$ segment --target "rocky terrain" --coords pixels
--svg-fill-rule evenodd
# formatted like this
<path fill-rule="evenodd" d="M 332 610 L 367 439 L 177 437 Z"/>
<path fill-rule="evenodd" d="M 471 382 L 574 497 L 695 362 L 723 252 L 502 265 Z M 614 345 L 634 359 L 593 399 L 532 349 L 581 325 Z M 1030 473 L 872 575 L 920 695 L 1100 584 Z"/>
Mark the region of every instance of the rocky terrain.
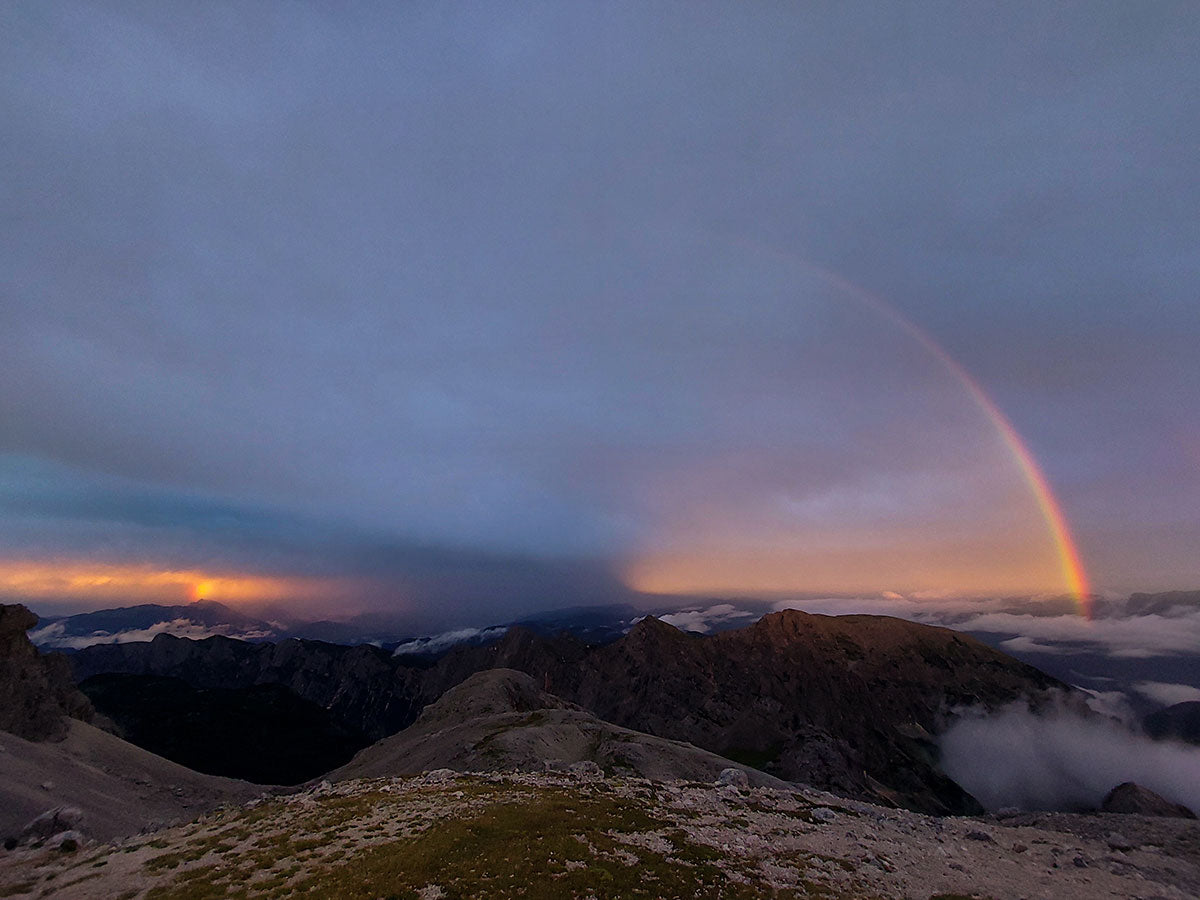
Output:
<path fill-rule="evenodd" d="M 70 721 L 63 739 L 53 742 L 30 742 L 9 734 L 0 734 L 0 840 L 19 835 L 26 824 L 47 810 L 63 807 L 79 810 L 80 825 L 89 836 L 103 839 L 131 833 L 148 826 L 190 819 L 200 812 L 226 802 L 246 800 L 259 794 L 264 789 L 244 782 L 201 774 L 143 750 L 86 723 Z"/>
<path fill-rule="evenodd" d="M 435 661 L 412 662 L 369 646 L 346 647 L 296 640 L 254 645 L 219 637 L 193 642 L 161 635 L 151 642 L 88 647 L 71 657 L 79 679 L 107 672 L 180 678 L 199 690 L 278 684 L 327 710 L 339 725 L 370 743 L 414 723 L 423 708 L 476 672 L 501 667 L 525 672 L 556 695 L 613 724 L 671 740 L 683 741 L 793 781 L 802 781 L 864 799 L 876 799 L 927 812 L 978 812 L 978 805 L 937 769 L 931 738 L 957 707 L 996 707 L 1021 698 L 1036 706 L 1065 685 L 967 636 L 949 630 L 878 616 L 827 617 L 787 611 L 769 615 L 748 628 L 707 636 L 686 634 L 653 618 L 644 619 L 619 640 L 597 647 L 566 634 L 551 638 L 517 627 L 489 646 L 457 647 Z"/>
<path fill-rule="evenodd" d="M 69 665 L 64 657 L 56 654 L 41 655 L 28 639 L 27 631 L 37 623 L 37 617 L 21 605 L 0 605 L 0 696 L 5 700 L 0 705 L 0 730 L 34 741 L 61 738 L 66 734 L 68 716 L 88 722 L 93 713 L 90 703 L 74 686 Z"/>
<path fill-rule="evenodd" d="M 36 741 L 0 734 L 0 828 L 10 837 L 0 858 L 0 896 L 37 898 L 382 897 L 685 898 L 1026 898 L 1151 898 L 1171 900 L 1200 896 L 1200 822 L 1137 785 L 1121 785 L 1105 803 L 1116 812 L 1087 815 L 1007 813 L 978 817 L 932 816 L 851 799 L 783 780 L 694 746 L 606 722 L 578 704 L 546 690 L 553 676 L 490 667 L 466 678 L 422 711 L 410 727 L 360 752 L 351 762 L 302 790 L 269 789 L 192 772 L 63 714 L 53 694 L 37 693 L 43 705 L 24 703 L 40 722 L 47 708 L 58 717 L 59 741 Z M 669 696 L 670 679 L 697 669 L 706 643 L 651 622 L 617 658 L 637 673 L 640 653 L 665 652 L 679 664 L 661 693 L 642 689 L 647 698 Z M 782 620 L 783 635 L 749 629 L 745 655 L 778 653 L 779 642 L 837 640 L 843 623 L 798 640 L 788 631 L 810 623 Z M 905 652 L 914 652 L 913 636 L 886 630 Z M 971 690 L 971 681 L 948 677 L 955 690 Z M 655 643 L 683 641 L 687 651 Z M 887 656 L 882 635 L 874 643 Z"/>
<path fill-rule="evenodd" d="M 219 810 L 180 826 L 106 845 L 86 844 L 67 852 L 47 845 L 0 855 L 0 893 L 8 897 L 115 898 L 282 897 L 401 898 L 719 898 L 1017 898 L 1182 900 L 1200 895 L 1200 825 L 1189 820 L 1110 815 L 1027 815 L 1008 818 L 935 818 L 848 800 L 807 788 L 744 787 L 736 783 L 665 782 L 581 772 L 463 774 L 442 770 L 414 777 L 353 780 Z"/>
<path fill-rule="evenodd" d="M 200 774 L 153 754 L 88 724 L 94 715 L 89 702 L 72 685 L 66 660 L 58 655 L 41 656 L 28 640 L 27 631 L 37 619 L 22 606 L 0 606 L 0 839 L 9 841 L 54 829 L 71 832 L 84 823 L 90 836 L 104 838 L 127 834 L 149 825 L 183 820 L 223 802 L 245 800 L 262 789 L 237 781 Z M 31 832 L 26 826 L 41 816 L 45 821 Z"/>
<path fill-rule="evenodd" d="M 685 743 L 655 737 L 603 722 L 584 710 L 541 690 L 531 677 L 515 670 L 495 669 L 476 674 L 425 709 L 414 725 L 361 751 L 350 763 L 328 774 L 331 781 L 417 773 L 443 767 L 459 771 L 545 771 L 548 767 L 641 776 L 657 780 L 682 779 L 712 781 L 725 769 L 739 772 L 751 784 L 785 787 L 785 782 L 750 767 L 734 765 L 727 759 Z"/>

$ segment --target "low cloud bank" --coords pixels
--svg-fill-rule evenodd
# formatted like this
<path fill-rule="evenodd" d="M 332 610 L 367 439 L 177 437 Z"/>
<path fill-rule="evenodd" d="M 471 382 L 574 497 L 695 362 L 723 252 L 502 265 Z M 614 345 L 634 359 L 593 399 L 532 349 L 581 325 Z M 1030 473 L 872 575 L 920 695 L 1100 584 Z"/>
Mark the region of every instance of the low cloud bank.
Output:
<path fill-rule="evenodd" d="M 1101 717 L 1090 717 L 1062 709 L 1036 714 L 1020 703 L 990 715 L 967 715 L 946 731 L 940 739 L 943 770 L 991 811 L 1008 806 L 1029 810 L 1068 810 L 1098 807 L 1107 792 L 1122 782 L 1133 781 L 1169 799 L 1200 812 L 1200 748 L 1172 742 L 1157 742 Z"/>
<path fill-rule="evenodd" d="M 723 627 L 741 627 L 749 623 L 743 620 L 759 618 L 762 612 L 751 612 L 727 603 L 711 605 L 707 609 L 690 608 L 659 616 L 660 620 L 681 630 L 703 633 L 707 633 Z"/>
<path fill-rule="evenodd" d="M 1165 706 L 1169 706 L 1179 703 L 1200 700 L 1200 688 L 1186 684 L 1143 681 L 1135 684 L 1133 689 L 1144 696 Z"/>
<path fill-rule="evenodd" d="M 507 632 L 509 626 L 494 626 L 486 628 L 466 628 L 453 630 L 430 636 L 412 639 L 399 644 L 393 652 L 394 656 L 437 654 L 448 650 L 452 647 L 464 643 L 483 643 L 502 636 Z"/>
<path fill-rule="evenodd" d="M 247 641 L 267 640 L 277 636 L 270 629 L 254 628 L 246 629 L 231 625 L 206 625 L 184 617 L 172 620 L 159 622 L 145 628 L 127 629 L 115 632 L 97 631 L 84 635 L 73 635 L 66 633 L 66 626 L 59 621 L 29 632 L 30 641 L 43 650 L 77 650 L 99 644 L 118 644 L 151 641 L 160 634 L 197 640 L 220 636 Z"/>

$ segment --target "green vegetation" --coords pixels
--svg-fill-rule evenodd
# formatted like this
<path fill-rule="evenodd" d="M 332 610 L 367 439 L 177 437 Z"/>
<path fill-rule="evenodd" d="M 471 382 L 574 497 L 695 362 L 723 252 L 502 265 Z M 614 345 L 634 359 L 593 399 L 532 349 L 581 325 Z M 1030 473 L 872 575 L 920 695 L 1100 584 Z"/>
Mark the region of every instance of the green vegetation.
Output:
<path fill-rule="evenodd" d="M 422 890 L 437 885 L 446 899 L 526 897 L 541 900 L 591 896 L 597 899 L 634 897 L 673 898 L 795 898 L 826 894 L 813 884 L 798 890 L 773 891 L 761 882 L 752 860 L 742 861 L 690 840 L 681 828 L 664 829 L 640 802 L 602 792 L 552 788 L 516 792 L 483 782 L 462 782 L 457 786 L 477 804 L 471 812 L 402 834 L 388 833 L 391 822 L 386 807 L 398 798 L 380 793 L 320 800 L 315 810 L 289 811 L 284 817 L 292 827 L 274 833 L 269 819 L 255 841 L 236 852 L 209 856 L 221 843 L 223 832 L 205 836 L 172 853 L 152 858 L 146 868 L 159 872 L 187 861 L 214 860 L 214 864 L 182 869 L 173 880 L 150 891 L 149 900 L 195 900 L 260 897 L 418 898 Z M 340 834 L 351 827 L 364 841 L 339 841 Z M 651 836 L 649 850 L 630 835 Z"/>

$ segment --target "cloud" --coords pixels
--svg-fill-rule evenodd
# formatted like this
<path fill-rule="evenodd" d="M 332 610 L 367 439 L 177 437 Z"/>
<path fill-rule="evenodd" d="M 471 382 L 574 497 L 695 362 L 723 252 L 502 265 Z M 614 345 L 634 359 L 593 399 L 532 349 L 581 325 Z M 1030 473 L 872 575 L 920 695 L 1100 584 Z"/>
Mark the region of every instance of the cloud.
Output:
<path fill-rule="evenodd" d="M 1019 704 L 990 715 L 967 715 L 957 721 L 939 738 L 942 766 L 946 773 L 990 810 L 1011 806 L 1031 810 L 1066 810 L 1095 809 L 1110 789 L 1131 780 L 1175 802 L 1200 811 L 1200 748 L 1168 742 L 1155 742 L 1105 718 L 1087 717 L 1060 709 L 1046 714 L 1035 714 Z"/>
<path fill-rule="evenodd" d="M 155 623 L 147 628 L 122 630 L 114 633 L 98 631 L 85 635 L 66 635 L 64 624 L 57 622 L 30 631 L 29 639 L 40 648 L 58 650 L 76 650 L 100 644 L 119 644 L 150 641 L 161 634 L 197 640 L 215 636 L 222 636 L 247 641 L 270 640 L 278 636 L 271 629 L 246 629 L 231 625 L 208 626 L 186 618 L 177 619 Z"/>
<path fill-rule="evenodd" d="M 1000 646 L 1006 651 L 1012 653 L 1031 653 L 1062 654 L 1072 652 L 1073 648 L 1061 645 L 1041 643 L 1034 639 L 1026 636 L 1017 636 L 1000 642 Z"/>
<path fill-rule="evenodd" d="M 1133 684 L 1133 690 L 1164 706 L 1169 706 L 1179 703 L 1200 700 L 1200 687 L 1186 684 L 1144 681 Z"/>
<path fill-rule="evenodd" d="M 494 626 L 486 628 L 469 628 L 457 629 L 429 636 L 412 639 L 399 644 L 394 651 L 393 656 L 437 654 L 463 643 L 484 643 L 502 636 L 507 632 L 509 626 Z"/>
<path fill-rule="evenodd" d="M 1200 387 L 1196 366 L 1197 120 L 1185 91 L 1196 26 L 1168 13 L 999 8 L 982 27 L 969 9 L 852 3 L 805 8 L 543 5 L 510 17 L 484 4 L 290 10 L 198 4 L 169 15 L 156 5 L 44 3 L 0 7 L 3 204 L 0 243 L 5 299 L 0 318 L 0 452 L 71 468 L 83 477 L 3 515 L 0 543 L 17 540 L 32 553 L 187 554 L 192 535 L 214 559 L 259 552 L 336 566 L 283 520 L 352 526 L 367 545 L 455 551 L 458 577 L 482 554 L 509 559 L 494 598 L 476 585 L 472 604 L 504 609 L 530 587 L 528 560 L 598 559 L 612 580 L 643 557 L 715 533 L 722 542 L 813 554 L 811 579 L 869 570 L 870 589 L 957 587 L 947 560 L 1007 567 L 1056 583 L 1058 564 L 1019 468 L 966 388 L 890 321 L 814 275 L 808 259 L 884 295 L 967 366 L 1029 438 L 1105 579 L 1140 585 L 1193 577 L 1200 488 L 1186 432 Z M 581 603 L 548 563 L 536 593 Z M 383 607 L 413 596 L 399 575 L 370 600 Z M 82 481 L 113 477 L 134 481 L 104 498 Z M 266 516 L 228 519 L 229 498 Z"/>
<path fill-rule="evenodd" d="M 1026 639 L 1068 644 L 1083 649 L 1097 649 L 1128 658 L 1145 658 L 1157 655 L 1193 654 L 1200 645 L 1200 610 L 1194 610 L 1186 614 L 1174 616 L 1142 615 L 1125 618 L 1088 619 L 1078 616 L 1041 617 L 1007 612 L 973 615 L 957 621 L 954 626 L 963 630 L 1016 634 Z"/>
<path fill-rule="evenodd" d="M 1099 714 L 1116 720 L 1126 725 L 1135 725 L 1139 718 L 1130 703 L 1129 695 L 1122 691 L 1095 691 L 1081 686 L 1077 686 L 1086 696 L 1085 702 L 1090 709 Z"/>
<path fill-rule="evenodd" d="M 660 620 L 684 631 L 707 633 L 718 627 L 733 624 L 747 624 L 743 620 L 756 618 L 761 614 L 749 611 L 727 604 L 716 604 L 704 609 L 687 609 L 659 616 Z"/>

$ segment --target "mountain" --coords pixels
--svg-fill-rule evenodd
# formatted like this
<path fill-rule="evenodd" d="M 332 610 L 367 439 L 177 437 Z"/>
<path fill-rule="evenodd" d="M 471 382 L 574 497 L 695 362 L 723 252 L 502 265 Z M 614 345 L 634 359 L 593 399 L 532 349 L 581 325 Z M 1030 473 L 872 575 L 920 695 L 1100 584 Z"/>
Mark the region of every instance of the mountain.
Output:
<path fill-rule="evenodd" d="M 475 674 L 424 709 L 412 726 L 361 751 L 351 762 L 329 774 L 330 781 L 417 773 L 444 768 L 460 771 L 515 771 L 536 772 L 592 764 L 596 773 L 603 771 L 665 780 L 714 781 L 732 762 L 688 744 L 657 738 L 607 723 L 575 705 L 545 692 L 527 674 L 509 669 L 492 669 Z M 749 783 L 783 788 L 786 784 L 753 768 L 733 765 L 745 773 Z"/>
<path fill-rule="evenodd" d="M 1147 734 L 1156 739 L 1172 739 L 1200 745 L 1200 701 L 1185 701 L 1154 712 L 1144 718 L 1142 724 Z"/>
<path fill-rule="evenodd" d="M 254 644 L 217 637 L 195 642 L 159 634 L 152 642 L 89 646 L 70 657 L 78 679 L 109 672 L 177 677 L 199 690 L 280 684 L 326 710 L 341 727 L 375 741 L 413 724 L 424 707 L 477 671 L 508 667 L 528 674 L 552 693 L 615 725 L 695 746 L 763 769 L 776 776 L 929 812 L 962 812 L 978 809 L 973 800 L 938 770 L 931 737 L 959 707 L 996 707 L 1020 698 L 1039 705 L 1052 693 L 1069 690 L 1061 683 L 968 636 L 944 629 L 878 616 L 819 616 L 789 610 L 764 617 L 748 628 L 704 636 L 684 633 L 654 618 L 644 619 L 620 639 L 598 646 L 569 635 L 544 636 L 524 627 L 510 627 L 501 639 L 485 646 L 457 646 L 435 660 L 410 661 L 370 646 L 347 647 L 299 640 Z"/>
<path fill-rule="evenodd" d="M 170 821 L 230 800 L 245 800 L 259 791 L 246 783 L 200 775 L 87 724 L 94 716 L 88 699 L 73 686 L 67 660 L 59 654 L 41 655 L 28 639 L 27 630 L 37 625 L 37 617 L 20 605 L 0 605 L 0 766 L 0 838 L 16 837 L 24 825 L 40 814 L 62 806 L 74 809 L 68 817 L 89 835 L 102 838 L 134 832 L 154 822 Z"/>
<path fill-rule="evenodd" d="M 98 644 L 110 644 L 151 640 L 160 633 L 196 639 L 219 635 L 250 641 L 273 639 L 282 636 L 284 630 L 282 626 L 253 618 L 215 601 L 202 600 L 184 605 L 166 606 L 151 604 L 109 609 L 61 617 L 43 617 L 38 628 L 29 635 L 33 643 L 42 649 L 75 650 Z"/>
<path fill-rule="evenodd" d="M 260 684 L 249 687 L 198 689 L 179 678 L 120 674 L 95 675 L 81 683 L 80 688 L 111 723 L 118 735 L 139 746 L 202 773 L 225 776 L 263 784 L 298 785 L 344 763 L 369 741 L 335 722 L 327 710 L 280 684 Z"/>

